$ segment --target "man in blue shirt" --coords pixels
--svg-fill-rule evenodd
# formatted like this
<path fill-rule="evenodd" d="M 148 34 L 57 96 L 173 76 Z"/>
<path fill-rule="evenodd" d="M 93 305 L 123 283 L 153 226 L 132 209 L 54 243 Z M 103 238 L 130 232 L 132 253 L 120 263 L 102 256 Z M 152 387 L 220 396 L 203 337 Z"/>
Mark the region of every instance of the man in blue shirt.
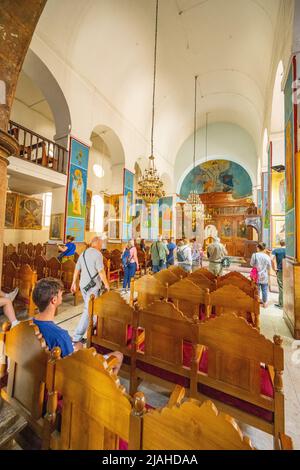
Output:
<path fill-rule="evenodd" d="M 169 253 L 167 256 L 167 267 L 174 265 L 174 251 L 176 248 L 175 239 L 173 238 L 171 238 L 169 243 L 167 245 L 168 251 L 169 249 Z"/>
<path fill-rule="evenodd" d="M 61 356 L 63 357 L 73 353 L 75 351 L 82 349 L 83 345 L 80 341 L 73 345 L 72 340 L 67 331 L 54 323 L 54 319 L 57 308 L 62 302 L 63 286 L 62 282 L 59 280 L 51 278 L 45 278 L 38 281 L 34 288 L 32 296 L 34 303 L 38 306 L 39 314 L 32 320 L 38 327 L 49 349 L 51 350 L 55 347 L 59 347 L 61 350 Z M 121 352 L 114 352 L 103 357 L 107 358 L 112 355 L 117 358 L 118 362 L 113 370 L 117 374 L 122 364 L 123 356 Z"/>
<path fill-rule="evenodd" d="M 280 240 L 280 248 L 277 248 L 272 251 L 273 258 L 272 259 L 272 266 L 273 268 L 276 272 L 277 276 L 277 280 L 279 291 L 279 299 L 278 304 L 275 304 L 276 307 L 282 309 L 283 307 L 283 268 L 282 263 L 286 256 L 285 240 Z"/>

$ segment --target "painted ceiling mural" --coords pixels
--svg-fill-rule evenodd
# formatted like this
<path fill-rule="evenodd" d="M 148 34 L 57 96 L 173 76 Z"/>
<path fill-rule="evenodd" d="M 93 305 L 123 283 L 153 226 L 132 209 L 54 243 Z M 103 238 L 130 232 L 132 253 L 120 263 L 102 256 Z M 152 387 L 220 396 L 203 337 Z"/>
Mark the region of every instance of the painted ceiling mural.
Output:
<path fill-rule="evenodd" d="M 242 166 L 231 161 L 225 160 L 212 160 L 196 166 L 185 178 L 181 186 L 180 195 L 183 199 L 187 198 L 191 190 L 196 190 L 199 194 L 203 193 L 222 192 L 232 193 L 232 197 L 236 199 L 252 196 L 252 184 L 250 176 Z"/>

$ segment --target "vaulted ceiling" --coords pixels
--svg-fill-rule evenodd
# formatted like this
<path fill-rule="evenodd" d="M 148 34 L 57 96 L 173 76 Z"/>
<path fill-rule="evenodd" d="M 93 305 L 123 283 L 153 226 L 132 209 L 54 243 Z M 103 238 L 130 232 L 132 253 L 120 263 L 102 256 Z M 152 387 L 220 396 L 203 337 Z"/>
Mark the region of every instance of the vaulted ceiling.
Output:
<path fill-rule="evenodd" d="M 257 149 L 261 145 L 266 101 L 271 74 L 275 34 L 279 11 L 283 0 L 160 0 L 158 35 L 157 90 L 156 109 L 155 146 L 161 155 L 173 162 L 182 142 L 191 135 L 193 130 L 193 109 L 194 75 L 199 74 L 198 127 L 204 126 L 206 112 L 210 122 L 231 122 L 243 127 L 253 138 Z M 150 135 L 155 11 L 155 0 L 49 0 L 38 25 L 37 33 L 40 38 L 78 73 L 87 84 L 96 88 L 126 120 L 148 139 Z"/>

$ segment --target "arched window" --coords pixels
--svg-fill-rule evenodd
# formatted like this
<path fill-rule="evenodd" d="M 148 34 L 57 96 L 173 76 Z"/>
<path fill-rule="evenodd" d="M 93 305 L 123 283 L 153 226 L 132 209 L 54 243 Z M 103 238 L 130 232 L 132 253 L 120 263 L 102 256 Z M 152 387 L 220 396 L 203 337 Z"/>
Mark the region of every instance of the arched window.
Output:
<path fill-rule="evenodd" d="M 104 208 L 104 203 L 103 198 L 99 195 L 94 195 L 92 198 L 91 210 L 90 225 L 90 231 L 99 233 L 103 232 L 103 228 Z"/>

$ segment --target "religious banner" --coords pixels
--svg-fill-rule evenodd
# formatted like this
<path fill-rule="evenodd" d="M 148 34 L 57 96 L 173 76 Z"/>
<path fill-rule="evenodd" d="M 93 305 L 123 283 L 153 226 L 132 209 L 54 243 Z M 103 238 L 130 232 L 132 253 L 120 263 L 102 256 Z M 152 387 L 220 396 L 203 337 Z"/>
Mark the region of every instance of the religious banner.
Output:
<path fill-rule="evenodd" d="M 135 214 L 132 221 L 132 225 L 133 237 L 134 239 L 141 238 L 141 229 L 142 209 L 142 200 L 140 199 L 136 199 L 135 202 Z"/>
<path fill-rule="evenodd" d="M 172 214 L 173 204 L 173 197 L 171 196 L 169 197 L 164 197 L 159 200 L 159 231 L 162 236 L 169 239 L 172 235 L 172 230 L 173 218 Z"/>
<path fill-rule="evenodd" d="M 132 222 L 134 214 L 134 174 L 128 170 L 124 168 L 123 185 L 123 222 L 122 239 L 126 241 L 131 240 L 133 235 L 132 232 Z"/>
<path fill-rule="evenodd" d="M 267 247 L 269 247 L 270 241 L 270 222 L 269 191 L 269 177 L 268 172 L 266 172 L 262 174 L 262 205 L 263 227 L 263 242 L 266 243 Z"/>
<path fill-rule="evenodd" d="M 120 240 L 121 236 L 121 201 L 122 195 L 116 194 L 110 196 L 109 214 L 108 231 L 108 238 L 112 240 Z"/>
<path fill-rule="evenodd" d="M 89 154 L 89 147 L 72 137 L 70 139 L 69 163 L 67 189 L 67 194 L 65 236 L 68 235 L 74 236 L 76 242 L 84 242 L 85 236 L 86 199 L 87 187 L 87 174 Z"/>
<path fill-rule="evenodd" d="M 295 147 L 294 124 L 293 88 L 294 66 L 295 66 L 294 59 L 291 64 L 284 91 L 285 109 L 285 200 L 286 222 L 285 226 L 286 234 L 286 251 L 287 257 L 295 258 L 296 254 L 295 245 L 296 245 L 295 224 Z"/>
<path fill-rule="evenodd" d="M 150 235 L 150 239 L 153 240 L 157 240 L 159 235 L 159 204 L 157 203 L 151 205 L 151 210 L 150 215 L 151 213 Z"/>

